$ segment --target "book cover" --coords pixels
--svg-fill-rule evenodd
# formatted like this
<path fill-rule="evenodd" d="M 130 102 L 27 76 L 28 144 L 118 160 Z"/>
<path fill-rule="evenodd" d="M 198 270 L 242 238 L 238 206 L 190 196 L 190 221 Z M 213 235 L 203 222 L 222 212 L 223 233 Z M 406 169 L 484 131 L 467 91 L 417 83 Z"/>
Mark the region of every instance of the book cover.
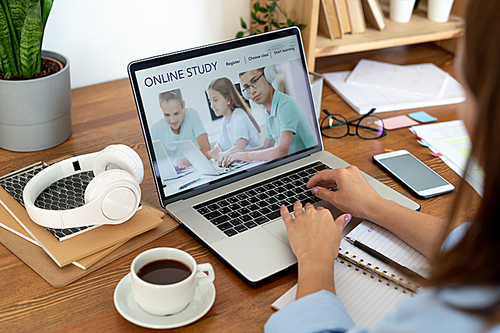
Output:
<path fill-rule="evenodd" d="M 327 37 L 331 39 L 338 38 L 342 38 L 342 32 L 338 15 L 335 5 L 334 0 L 321 0 L 320 9 L 319 24 L 318 28 L 320 32 Z"/>
<path fill-rule="evenodd" d="M 384 14 L 378 0 L 362 0 L 362 5 L 367 27 L 381 31 L 386 28 L 387 24 L 386 23 Z"/>
<path fill-rule="evenodd" d="M 347 6 L 347 0 L 334 0 L 340 21 L 341 28 L 343 33 L 351 33 L 352 29 Z"/>
<path fill-rule="evenodd" d="M 352 32 L 354 34 L 365 33 L 366 29 L 365 19 L 361 2 L 361 0 L 347 0 L 347 6 L 351 24 Z"/>

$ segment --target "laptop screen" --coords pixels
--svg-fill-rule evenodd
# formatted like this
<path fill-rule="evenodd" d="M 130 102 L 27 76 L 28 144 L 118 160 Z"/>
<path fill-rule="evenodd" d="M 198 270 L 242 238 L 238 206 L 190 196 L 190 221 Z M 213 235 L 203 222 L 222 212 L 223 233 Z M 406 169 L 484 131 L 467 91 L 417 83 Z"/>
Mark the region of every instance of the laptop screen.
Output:
<path fill-rule="evenodd" d="M 160 199 L 163 205 L 176 200 L 186 198 L 305 156 L 321 149 L 321 142 L 299 30 L 292 28 L 282 30 L 133 62 L 129 66 L 129 74 L 146 143 Z"/>

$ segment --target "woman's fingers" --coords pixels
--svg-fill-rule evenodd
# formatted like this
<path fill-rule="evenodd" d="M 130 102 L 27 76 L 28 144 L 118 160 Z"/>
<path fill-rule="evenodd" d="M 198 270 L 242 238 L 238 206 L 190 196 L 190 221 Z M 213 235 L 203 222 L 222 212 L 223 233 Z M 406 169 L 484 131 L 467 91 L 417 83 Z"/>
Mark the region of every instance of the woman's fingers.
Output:
<path fill-rule="evenodd" d="M 302 214 L 303 212 L 303 207 L 300 201 L 296 201 L 293 208 L 294 210 L 294 214 L 296 218 Z"/>

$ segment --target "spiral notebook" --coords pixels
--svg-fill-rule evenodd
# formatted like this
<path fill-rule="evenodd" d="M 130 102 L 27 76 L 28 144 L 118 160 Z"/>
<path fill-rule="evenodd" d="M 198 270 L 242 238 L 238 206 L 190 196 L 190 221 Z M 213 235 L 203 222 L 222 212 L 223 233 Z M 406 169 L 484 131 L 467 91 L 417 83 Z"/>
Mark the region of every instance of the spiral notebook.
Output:
<path fill-rule="evenodd" d="M 334 267 L 335 283 L 337 295 L 357 326 L 371 328 L 376 327 L 380 320 L 392 310 L 403 298 L 410 297 L 419 292 L 420 287 L 401 275 L 398 271 L 370 255 L 355 247 L 343 239 L 340 247 L 339 254 Z M 413 271 L 425 277 L 429 276 L 429 268 L 427 258 L 387 230 L 369 221 L 363 221 L 347 235 L 365 244 Z M 283 308 L 295 300 L 297 285 L 295 285 L 272 304 L 272 307 L 278 310 Z"/>

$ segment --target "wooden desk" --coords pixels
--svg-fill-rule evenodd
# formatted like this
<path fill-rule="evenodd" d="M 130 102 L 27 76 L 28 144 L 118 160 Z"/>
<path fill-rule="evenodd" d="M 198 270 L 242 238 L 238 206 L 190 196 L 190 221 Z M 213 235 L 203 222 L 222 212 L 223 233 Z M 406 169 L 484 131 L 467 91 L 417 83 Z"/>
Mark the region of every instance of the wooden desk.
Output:
<path fill-rule="evenodd" d="M 210 262 L 213 266 L 216 274 L 215 285 L 217 294 L 214 306 L 200 321 L 178 330 L 184 332 L 261 332 L 264 324 L 273 312 L 270 305 L 278 297 L 296 283 L 297 274 L 295 268 L 289 270 L 258 286 L 249 286 L 182 227 L 167 235 L 63 288 L 54 289 L 6 248 L 0 244 L 0 330 L 4 332 L 21 331 L 103 332 L 120 331 L 139 331 L 144 329 L 130 323 L 121 317 L 114 307 L 113 296 L 115 286 L 128 272 L 133 258 L 141 252 L 151 248 L 165 246 L 180 248 L 192 254 L 199 263 Z M 129 145 L 137 151 L 145 163 L 145 179 L 142 185 L 144 200 L 160 208 L 155 190 L 151 171 L 130 86 L 127 79 L 110 82 L 73 90 L 72 95 L 73 134 L 67 142 L 55 148 L 35 153 L 17 153 L 0 150 L 0 175 L 40 160 L 50 160 L 68 154 L 76 155 L 97 151 L 112 143 L 121 143 Z M 426 200 L 418 200 L 370 161 L 372 155 L 390 150 L 407 149 L 457 186 L 461 179 L 439 159 L 430 155 L 428 149 L 419 145 L 408 129 L 399 129 L 388 132 L 387 136 L 377 140 L 368 141 L 355 137 L 324 140 L 326 149 L 411 198 L 421 204 L 422 212 L 443 218 L 447 217 L 454 195 L 446 195 Z M 453 56 L 431 44 L 418 45 L 318 59 L 316 70 L 322 72 L 349 70 L 362 58 L 404 64 L 431 62 L 452 73 Z M 352 119 L 358 115 L 325 84 L 323 92 L 323 107 Z M 425 110 L 443 121 L 456 119 L 456 105 L 429 108 Z M 473 199 L 459 215 L 461 221 L 471 220 L 478 205 L 478 196 L 467 184 L 465 189 Z M 381 118 L 410 113 L 408 111 L 379 114 Z"/>

